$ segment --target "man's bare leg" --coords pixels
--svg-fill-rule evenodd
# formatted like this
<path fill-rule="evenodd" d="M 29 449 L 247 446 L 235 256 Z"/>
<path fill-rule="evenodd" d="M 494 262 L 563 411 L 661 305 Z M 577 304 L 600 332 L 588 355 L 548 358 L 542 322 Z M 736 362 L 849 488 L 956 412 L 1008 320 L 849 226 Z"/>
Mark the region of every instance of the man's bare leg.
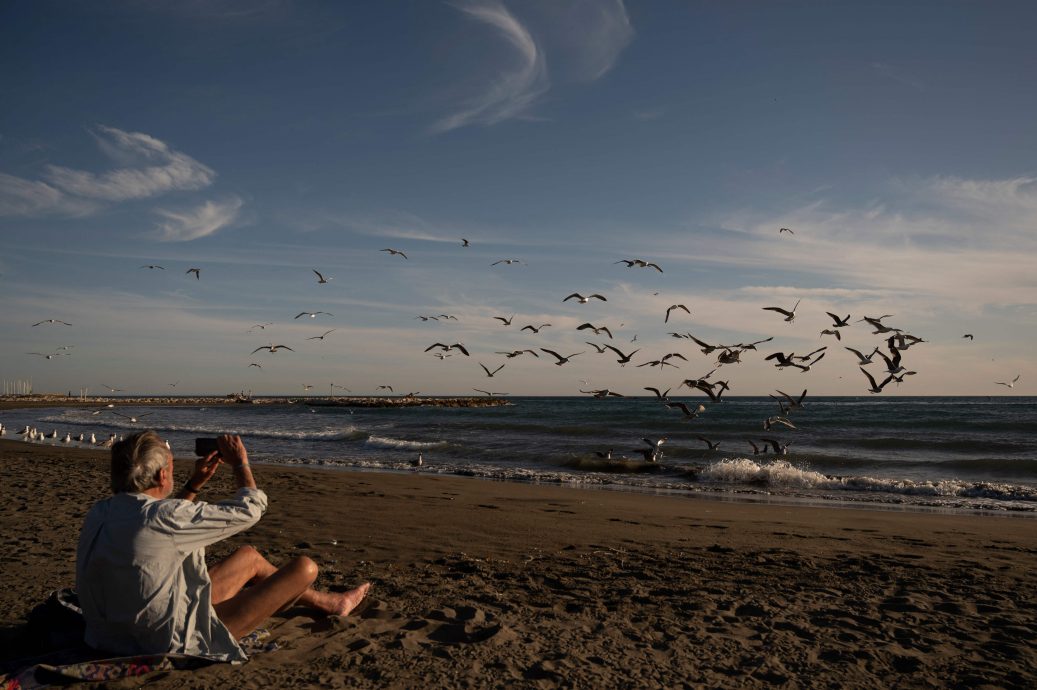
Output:
<path fill-rule="evenodd" d="M 247 546 L 240 548 L 227 558 L 208 568 L 212 585 L 212 600 L 219 614 L 219 605 L 239 597 L 265 585 L 267 580 L 281 572 L 292 573 L 293 577 L 278 577 L 277 597 L 283 597 L 278 605 L 263 616 L 264 619 L 276 611 L 295 603 L 314 608 L 326 613 L 336 615 L 346 615 L 362 600 L 371 584 L 366 583 L 355 589 L 342 593 L 321 592 L 310 587 L 317 575 L 317 565 L 310 559 L 305 557 L 297 558 L 279 570 L 268 561 L 253 547 Z M 270 605 L 265 599 L 260 608 L 266 610 Z M 250 581 L 254 585 L 247 591 L 242 591 Z"/>

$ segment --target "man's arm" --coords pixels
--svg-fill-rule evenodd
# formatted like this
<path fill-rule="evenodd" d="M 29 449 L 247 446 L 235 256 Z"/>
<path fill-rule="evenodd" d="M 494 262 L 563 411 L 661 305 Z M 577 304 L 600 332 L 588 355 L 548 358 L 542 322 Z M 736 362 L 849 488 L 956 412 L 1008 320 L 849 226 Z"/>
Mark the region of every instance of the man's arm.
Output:
<path fill-rule="evenodd" d="M 223 461 L 231 465 L 234 471 L 235 480 L 238 488 L 247 488 L 256 489 L 257 487 L 248 459 L 247 452 L 239 436 L 235 435 L 222 435 L 218 439 L 219 454 Z"/>

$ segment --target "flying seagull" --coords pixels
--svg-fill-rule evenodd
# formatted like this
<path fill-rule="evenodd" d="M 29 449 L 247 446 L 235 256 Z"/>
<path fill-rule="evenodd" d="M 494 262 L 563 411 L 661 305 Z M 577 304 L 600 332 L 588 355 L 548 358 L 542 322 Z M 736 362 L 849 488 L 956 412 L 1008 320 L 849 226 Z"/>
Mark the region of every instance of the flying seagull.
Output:
<path fill-rule="evenodd" d="M 617 363 L 624 364 L 629 363 L 634 354 L 638 353 L 640 349 L 636 349 L 628 354 L 625 354 L 617 348 L 613 346 L 605 344 L 604 347 L 613 351 L 618 355 Z"/>
<path fill-rule="evenodd" d="M 313 312 L 301 312 L 293 318 L 298 319 L 304 316 L 307 316 L 314 319 L 317 315 L 322 314 L 330 316 L 333 316 L 333 314 L 327 312 L 321 311 L 317 311 Z"/>
<path fill-rule="evenodd" d="M 871 364 L 874 356 L 878 351 L 878 347 L 875 347 L 872 353 L 866 356 L 861 352 L 853 348 L 843 346 L 845 349 L 855 354 L 858 358 L 861 365 L 866 364 Z"/>
<path fill-rule="evenodd" d="M 463 238 L 461 239 L 462 243 L 462 247 L 469 247 L 470 243 L 468 239 Z"/>
<path fill-rule="evenodd" d="M 281 349 L 295 352 L 293 349 L 287 346 L 283 345 L 278 345 L 270 344 L 272 345 L 258 347 L 249 354 L 254 354 L 261 350 L 267 350 L 272 353 L 274 353 Z"/>
<path fill-rule="evenodd" d="M 501 321 L 504 326 L 510 326 L 515 315 L 511 315 L 513 316 L 507 318 L 499 316 L 492 317 Z"/>
<path fill-rule="evenodd" d="M 791 229 L 784 227 L 780 228 L 779 229 L 779 235 L 782 233 L 787 233 L 791 235 L 795 234 Z"/>
<path fill-rule="evenodd" d="M 677 309 L 681 309 L 690 315 L 690 311 L 685 305 L 681 304 L 675 304 L 667 308 L 664 323 L 668 323 L 669 315 L 670 317 L 671 312 Z"/>
<path fill-rule="evenodd" d="M 614 392 L 609 389 L 587 390 L 580 389 L 581 393 L 589 394 L 598 399 L 605 399 L 610 396 L 617 397 L 626 397 L 621 394 Z"/>
<path fill-rule="evenodd" d="M 768 310 L 777 312 L 783 314 L 787 318 L 783 319 L 787 322 L 791 322 L 795 320 L 795 312 L 799 305 L 801 300 L 798 299 L 792 310 L 788 310 L 778 307 L 764 307 L 763 310 Z"/>
<path fill-rule="evenodd" d="M 144 413 L 137 416 L 131 416 L 112 411 L 114 415 L 128 419 L 132 423 L 137 423 L 139 419 L 150 415 L 154 413 L 150 412 Z"/>
<path fill-rule="evenodd" d="M 528 330 L 532 331 L 534 334 L 539 334 L 540 330 L 546 327 L 549 327 L 553 324 L 546 323 L 539 326 L 528 325 L 524 326 L 521 330 L 523 331 Z"/>
<path fill-rule="evenodd" d="M 263 324 L 256 324 L 249 328 L 247 332 L 251 333 L 255 329 L 265 330 L 265 327 L 274 323 L 272 322 L 268 322 Z"/>
<path fill-rule="evenodd" d="M 470 356 L 469 352 L 462 344 L 458 343 L 447 345 L 437 342 L 425 349 L 424 352 L 428 352 L 434 348 L 439 348 L 444 351 L 448 351 L 452 349 L 458 350 L 466 356 Z"/>
<path fill-rule="evenodd" d="M 668 388 L 665 392 L 660 392 L 659 389 L 652 387 L 644 387 L 644 390 L 650 391 L 655 394 L 657 399 L 661 401 L 668 401 L 668 395 L 671 389 Z"/>
<path fill-rule="evenodd" d="M 962 337 L 963 339 L 968 338 L 966 339 L 974 340 L 974 335 L 970 333 L 966 334 L 965 333 Z"/>
<path fill-rule="evenodd" d="M 478 392 L 483 393 L 491 397 L 495 396 L 508 395 L 508 393 L 500 392 L 494 392 L 488 391 L 481 389 L 473 388 L 473 390 Z"/>
<path fill-rule="evenodd" d="M 848 314 L 845 318 L 839 318 L 836 314 L 829 312 L 824 312 L 833 319 L 833 328 L 839 328 L 848 326 L 851 315 Z"/>
<path fill-rule="evenodd" d="M 152 269 L 165 270 L 163 266 L 157 265 L 145 265 L 138 267 L 141 269 Z"/>
<path fill-rule="evenodd" d="M 666 407 L 680 409 L 688 421 L 697 418 L 698 415 L 706 410 L 705 406 L 699 404 L 694 412 L 683 402 L 667 402 Z"/>
<path fill-rule="evenodd" d="M 539 358 L 539 356 L 534 350 L 528 349 L 522 350 L 516 350 L 508 352 L 495 352 L 495 354 L 500 354 L 504 355 L 508 358 L 514 358 L 526 353 L 532 354 L 535 357 Z"/>
<path fill-rule="evenodd" d="M 325 278 L 320 272 L 315 269 L 312 269 L 314 274 L 316 275 L 318 280 L 318 284 L 325 284 L 333 278 Z"/>
<path fill-rule="evenodd" d="M 705 443 L 710 451 L 717 451 L 719 448 L 721 442 L 713 442 L 706 438 L 702 436 L 696 436 L 697 439 Z"/>
<path fill-rule="evenodd" d="M 388 252 L 393 256 L 398 255 L 402 256 L 404 259 L 408 259 L 407 255 L 402 251 L 390 248 L 386 248 L 379 251 Z"/>
<path fill-rule="evenodd" d="M 590 323 L 584 323 L 577 327 L 577 330 L 585 330 L 589 329 L 594 331 L 595 335 L 599 335 L 601 332 L 605 332 L 611 340 L 613 337 L 611 331 L 605 326 L 597 327 Z"/>
<path fill-rule="evenodd" d="M 315 336 L 309 337 L 306 339 L 309 340 L 318 339 L 323 341 L 326 336 L 335 331 L 339 329 L 332 329 L 327 331 L 323 334 L 319 336 Z"/>
<path fill-rule="evenodd" d="M 492 377 L 498 372 L 506 366 L 502 364 L 491 372 L 486 366 L 481 363 L 479 363 L 486 373 L 488 377 Z"/>
<path fill-rule="evenodd" d="M 189 275 L 193 273 L 197 279 L 195 280 L 200 280 L 200 268 L 189 268 L 185 273 L 185 275 Z"/>
<path fill-rule="evenodd" d="M 516 259 L 502 259 L 495 262 L 491 263 L 491 266 L 495 266 L 501 264 L 509 265 L 516 264 L 523 264 L 522 260 Z"/>
<path fill-rule="evenodd" d="M 585 297 L 578 293 L 572 293 L 563 300 L 563 302 L 567 301 L 571 299 L 576 298 L 580 304 L 587 304 L 590 299 L 597 299 L 603 301 L 607 301 L 605 297 L 597 293 L 589 295 Z"/>
<path fill-rule="evenodd" d="M 73 325 L 65 321 L 54 319 L 47 319 L 36 323 L 31 326 L 34 327 L 44 324 L 60 324 L 68 326 Z"/>
<path fill-rule="evenodd" d="M 1002 385 L 1008 388 L 1014 388 L 1014 384 L 1018 381 L 1021 376 L 1021 373 L 1009 382 L 993 382 L 997 385 Z"/>
<path fill-rule="evenodd" d="M 70 353 L 51 353 L 51 354 L 36 352 L 29 352 L 25 354 L 36 355 L 41 356 L 48 360 L 52 359 L 58 356 L 70 356 Z"/>
<path fill-rule="evenodd" d="M 544 348 L 540 348 L 542 351 L 552 355 L 558 360 L 555 364 L 558 366 L 564 365 L 565 363 L 569 362 L 571 358 L 584 353 L 580 352 L 567 356 L 563 356 L 556 352 L 552 350 Z"/>
<path fill-rule="evenodd" d="M 870 385 L 869 391 L 874 394 L 875 393 L 881 393 L 883 388 L 889 380 L 888 378 L 882 385 L 877 384 L 873 376 L 866 370 L 862 367 L 859 367 L 862 373 L 864 373 L 868 380 Z"/>

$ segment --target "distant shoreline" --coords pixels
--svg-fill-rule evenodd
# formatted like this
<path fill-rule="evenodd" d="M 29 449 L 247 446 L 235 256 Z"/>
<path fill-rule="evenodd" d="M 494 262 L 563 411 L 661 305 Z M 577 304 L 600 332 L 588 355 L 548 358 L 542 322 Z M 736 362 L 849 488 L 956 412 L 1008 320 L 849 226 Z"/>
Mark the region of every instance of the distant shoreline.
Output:
<path fill-rule="evenodd" d="M 98 396 L 74 397 L 63 395 L 40 394 L 34 395 L 0 397 L 0 410 L 41 407 L 65 406 L 74 407 L 95 407 L 109 405 L 166 406 L 276 405 L 301 404 L 316 407 L 436 407 L 464 408 L 510 406 L 510 401 L 497 397 L 439 397 L 399 396 L 299 397 L 283 396 L 243 397 L 234 395 L 222 396 L 151 396 L 105 397 Z"/>

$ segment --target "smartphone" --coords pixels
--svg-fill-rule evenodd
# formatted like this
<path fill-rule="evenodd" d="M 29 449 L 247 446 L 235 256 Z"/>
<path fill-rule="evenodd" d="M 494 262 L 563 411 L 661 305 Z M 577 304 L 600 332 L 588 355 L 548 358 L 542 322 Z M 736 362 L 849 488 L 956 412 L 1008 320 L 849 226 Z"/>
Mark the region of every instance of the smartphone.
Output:
<path fill-rule="evenodd" d="M 218 450 L 217 438 L 196 438 L 195 443 L 195 454 L 200 457 L 204 457 Z"/>

